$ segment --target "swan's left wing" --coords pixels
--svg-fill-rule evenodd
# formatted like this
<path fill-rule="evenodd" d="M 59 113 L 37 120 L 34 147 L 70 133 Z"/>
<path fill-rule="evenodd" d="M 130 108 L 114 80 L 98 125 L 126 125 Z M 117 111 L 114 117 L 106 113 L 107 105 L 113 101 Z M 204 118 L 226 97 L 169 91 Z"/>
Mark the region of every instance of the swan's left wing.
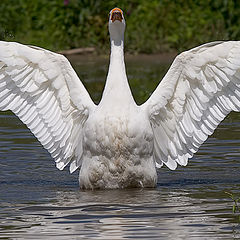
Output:
<path fill-rule="evenodd" d="M 188 161 L 198 149 L 203 142 L 211 135 L 218 125 L 226 116 L 231 111 L 240 111 L 240 42 L 231 41 L 229 42 L 217 42 L 209 43 L 185 52 L 177 56 L 169 70 L 150 98 L 141 106 L 146 110 L 153 129 L 154 137 L 154 156 L 157 166 L 161 166 L 163 163 L 171 169 L 177 168 L 177 163 L 181 165 L 187 165 Z"/>
<path fill-rule="evenodd" d="M 88 93 L 68 61 L 64 56 L 40 48 L 27 46 L 17 43 L 0 41 L 0 110 L 10 110 L 16 114 L 28 127 L 41 143 L 48 151 L 56 162 L 56 166 L 61 170 L 71 161 L 70 170 L 72 172 L 81 165 L 82 147 L 82 131 L 84 122 L 95 106 Z"/>

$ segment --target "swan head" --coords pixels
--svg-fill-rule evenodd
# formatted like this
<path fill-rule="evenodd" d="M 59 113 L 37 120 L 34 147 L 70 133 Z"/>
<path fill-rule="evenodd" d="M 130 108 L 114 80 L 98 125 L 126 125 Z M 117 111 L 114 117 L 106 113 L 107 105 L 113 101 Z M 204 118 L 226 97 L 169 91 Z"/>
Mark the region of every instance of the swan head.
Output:
<path fill-rule="evenodd" d="M 124 38 L 125 25 L 125 20 L 123 15 L 123 11 L 119 8 L 115 8 L 111 10 L 109 14 L 109 31 L 111 40 L 113 40 L 116 45 L 120 45 Z"/>

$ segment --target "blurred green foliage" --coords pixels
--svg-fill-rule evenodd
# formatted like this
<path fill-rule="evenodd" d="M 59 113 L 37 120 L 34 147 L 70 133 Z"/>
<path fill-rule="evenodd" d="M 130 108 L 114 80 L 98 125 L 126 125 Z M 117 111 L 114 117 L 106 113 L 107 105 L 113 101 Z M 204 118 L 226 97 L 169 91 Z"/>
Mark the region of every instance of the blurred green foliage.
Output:
<path fill-rule="evenodd" d="M 206 42 L 217 40 L 236 40 L 240 38 L 240 1 L 228 0 L 215 1 L 207 0 L 203 1 L 195 0 L 178 0 L 174 1 L 168 0 L 131 0 L 133 1 L 122 0 L 118 1 L 114 0 L 107 1 L 99 0 L 97 1 L 89 0 L 1 0 L 0 5 L 0 40 L 16 41 L 28 44 L 36 45 L 55 50 L 94 46 L 100 54 L 106 52 L 109 46 L 107 25 L 108 21 L 108 13 L 112 8 L 117 6 L 123 9 L 127 23 L 126 40 L 126 51 L 133 53 L 140 53 L 138 52 L 150 53 L 172 51 L 181 51 Z"/>

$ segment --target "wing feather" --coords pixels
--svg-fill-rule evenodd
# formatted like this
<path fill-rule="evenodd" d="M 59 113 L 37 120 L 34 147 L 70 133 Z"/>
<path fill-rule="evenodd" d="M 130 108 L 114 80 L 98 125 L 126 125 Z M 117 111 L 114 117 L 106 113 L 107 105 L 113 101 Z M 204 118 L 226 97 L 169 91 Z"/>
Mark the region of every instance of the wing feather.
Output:
<path fill-rule="evenodd" d="M 95 106 L 87 92 L 66 58 L 62 56 L 40 48 L 27 46 L 16 43 L 4 42 L 0 41 L 0 110 L 11 110 L 21 119 L 49 152 L 56 162 L 56 166 L 61 170 L 70 162 L 74 163 L 74 167 L 70 167 L 71 172 L 75 170 L 81 165 L 82 147 L 82 127 L 90 112 Z"/>
<path fill-rule="evenodd" d="M 198 149 L 203 142 L 211 135 L 219 124 L 226 116 L 231 111 L 240 111 L 240 42 L 233 42 L 219 42 L 206 44 L 190 50 L 177 56 L 165 77 L 148 100 L 142 107 L 148 112 L 154 135 L 154 156 L 157 166 L 161 166 L 163 163 L 171 169 L 175 169 L 178 164 L 186 166 L 188 161 Z"/>

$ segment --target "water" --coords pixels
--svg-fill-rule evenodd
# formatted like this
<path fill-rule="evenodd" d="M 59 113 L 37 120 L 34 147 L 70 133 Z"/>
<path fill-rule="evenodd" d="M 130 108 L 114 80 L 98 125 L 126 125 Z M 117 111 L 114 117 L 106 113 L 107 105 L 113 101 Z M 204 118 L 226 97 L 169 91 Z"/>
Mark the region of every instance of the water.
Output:
<path fill-rule="evenodd" d="M 10 112 L 0 114 L 0 239 L 124 239 L 128 238 L 139 239 L 240 239 L 240 231 L 237 214 L 232 214 L 232 201 L 224 191 L 233 193 L 240 197 L 240 141 L 239 134 L 240 114 L 233 113 L 229 115 L 189 163 L 188 167 L 179 167 L 174 171 L 169 170 L 165 167 L 158 172 L 159 179 L 156 189 L 136 189 L 104 191 L 80 191 L 78 187 L 78 172 L 70 175 L 67 169 L 61 171 L 57 170 L 49 155 L 41 146 L 26 127 Z M 133 92 L 139 104 L 147 98 L 169 66 L 164 60 L 155 56 L 127 57 L 128 73 Z M 104 83 L 108 62 L 107 58 L 84 57 L 71 59 L 81 78 L 92 94 L 94 101 L 99 101 Z"/>

